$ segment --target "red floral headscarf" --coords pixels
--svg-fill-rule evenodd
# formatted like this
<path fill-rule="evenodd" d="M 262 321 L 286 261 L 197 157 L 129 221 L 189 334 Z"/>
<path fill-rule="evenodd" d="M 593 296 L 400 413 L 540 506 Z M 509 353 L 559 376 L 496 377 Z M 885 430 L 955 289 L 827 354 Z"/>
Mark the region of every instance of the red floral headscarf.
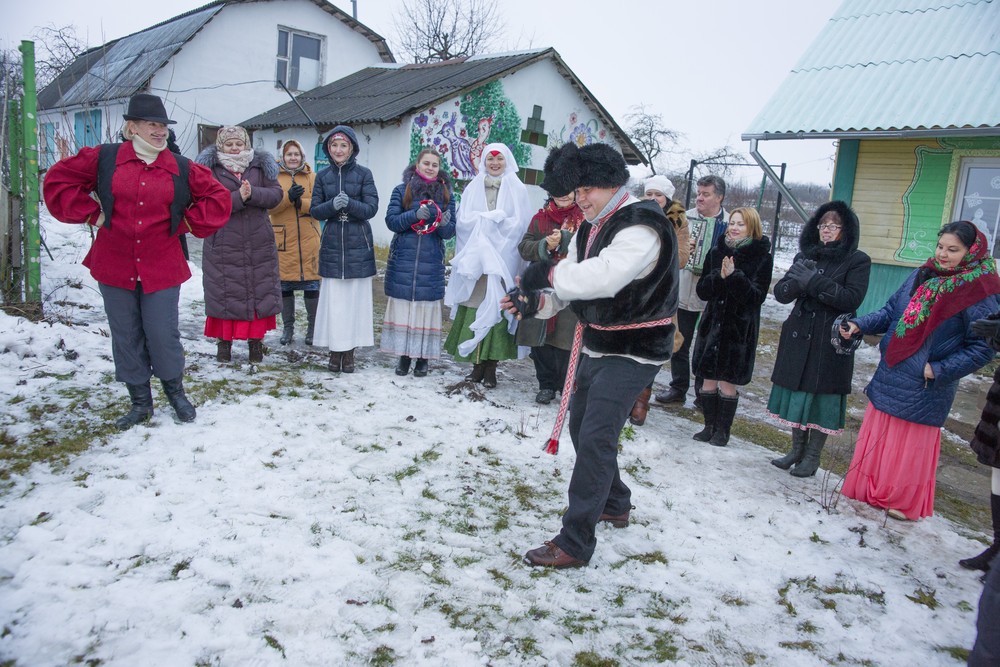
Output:
<path fill-rule="evenodd" d="M 927 279 L 915 289 L 908 304 L 898 322 L 887 347 L 886 362 L 891 367 L 910 356 L 919 349 L 939 324 L 970 306 L 991 295 L 1000 293 L 1000 282 L 995 261 L 989 254 L 989 244 L 984 234 L 976 228 L 976 239 L 961 262 L 953 269 L 944 269 L 933 256 L 921 268 L 918 276 L 930 273 L 931 277 Z"/>

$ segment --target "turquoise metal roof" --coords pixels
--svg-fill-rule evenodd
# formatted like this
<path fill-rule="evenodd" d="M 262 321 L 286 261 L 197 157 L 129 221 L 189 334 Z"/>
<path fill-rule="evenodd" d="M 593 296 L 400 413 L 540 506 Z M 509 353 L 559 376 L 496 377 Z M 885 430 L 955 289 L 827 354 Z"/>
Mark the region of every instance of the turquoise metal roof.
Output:
<path fill-rule="evenodd" d="M 990 133 L 1000 130 L 1000 0 L 846 0 L 744 133 L 743 140 L 913 133 Z"/>

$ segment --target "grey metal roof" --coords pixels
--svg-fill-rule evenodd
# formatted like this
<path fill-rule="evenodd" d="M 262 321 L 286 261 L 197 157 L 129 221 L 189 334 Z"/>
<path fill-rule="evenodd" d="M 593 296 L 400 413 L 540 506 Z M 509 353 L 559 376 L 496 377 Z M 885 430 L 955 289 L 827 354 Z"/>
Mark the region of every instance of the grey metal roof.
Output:
<path fill-rule="evenodd" d="M 427 64 L 414 64 L 392 67 L 369 67 L 341 79 L 301 94 L 296 99 L 239 123 L 249 129 L 282 128 L 316 125 L 326 129 L 338 124 L 398 123 L 405 117 L 469 91 L 544 59 L 552 59 L 561 75 L 578 91 L 588 107 L 599 116 L 620 145 L 627 161 L 632 164 L 643 161 L 637 148 L 613 118 L 561 59 L 553 48 L 545 48 L 520 53 L 493 55 L 482 55 Z"/>
<path fill-rule="evenodd" d="M 92 49 L 83 54 L 38 94 L 38 105 L 41 110 L 70 106 L 94 104 L 102 101 L 127 98 L 145 89 L 150 79 L 170 58 L 226 5 L 250 2 L 254 0 L 216 0 L 201 7 L 179 15 L 159 24 Z M 393 63 L 394 59 L 384 39 L 346 13 L 324 0 L 312 0 L 315 4 L 375 44 L 383 62 Z"/>
<path fill-rule="evenodd" d="M 743 139 L 807 138 L 817 136 L 885 135 L 932 133 L 982 133 L 1000 130 L 1000 0 L 846 0 L 744 133 Z"/>

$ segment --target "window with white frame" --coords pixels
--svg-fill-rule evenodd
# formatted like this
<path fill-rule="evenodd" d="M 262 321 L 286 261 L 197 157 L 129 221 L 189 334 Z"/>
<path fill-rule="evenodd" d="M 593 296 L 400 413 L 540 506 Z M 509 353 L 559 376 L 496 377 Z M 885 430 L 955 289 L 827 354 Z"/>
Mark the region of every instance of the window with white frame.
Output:
<path fill-rule="evenodd" d="M 1000 158 L 972 157 L 962 159 L 959 175 L 953 216 L 953 220 L 969 220 L 976 224 L 988 238 L 994 258 L 1000 256 Z"/>
<path fill-rule="evenodd" d="M 322 84 L 322 56 L 324 48 L 324 36 L 294 30 L 289 28 L 279 27 L 276 69 L 276 81 L 285 85 L 289 90 L 306 91 Z"/>

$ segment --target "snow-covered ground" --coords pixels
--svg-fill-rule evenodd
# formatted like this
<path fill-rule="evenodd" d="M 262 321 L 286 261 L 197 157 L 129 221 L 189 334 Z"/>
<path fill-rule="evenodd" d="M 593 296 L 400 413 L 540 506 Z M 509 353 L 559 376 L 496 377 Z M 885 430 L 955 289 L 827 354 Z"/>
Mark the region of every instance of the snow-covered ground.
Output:
<path fill-rule="evenodd" d="M 773 452 L 737 438 L 724 450 L 690 440 L 699 426 L 662 410 L 623 434 L 620 464 L 634 495 L 633 524 L 624 530 L 600 526 L 598 550 L 588 568 L 563 572 L 529 568 L 520 555 L 557 533 L 574 456 L 566 433 L 558 457 L 541 452 L 557 407 L 534 405 L 532 384 L 514 382 L 501 365 L 501 384 L 484 395 L 458 385 L 464 369 L 441 361 L 426 378 L 396 377 L 389 357 L 371 353 L 354 375 L 330 376 L 320 354 L 299 348 L 301 362 L 273 353 L 260 366 L 216 364 L 212 341 L 186 333 L 189 393 L 200 409 L 195 424 L 178 424 L 159 396 L 153 422 L 119 435 L 108 425 L 127 405 L 124 388 L 115 383 L 101 300 L 81 261 L 89 241 L 85 229 L 44 219 L 44 234 L 56 260 L 43 263 L 46 321 L 35 323 L 0 313 L 0 434 L 5 452 L 83 436 L 92 442 L 87 450 L 56 465 L 39 464 L 4 481 L 0 496 L 0 663 L 36 667 L 78 664 L 118 666 L 413 665 L 632 665 L 665 662 L 692 665 L 959 665 L 973 641 L 980 580 L 956 562 L 981 550 L 975 534 L 940 517 L 901 523 L 834 493 L 835 477 L 799 480 L 768 464 Z M 184 331 L 198 332 L 203 315 L 198 267 L 181 292 Z"/>

